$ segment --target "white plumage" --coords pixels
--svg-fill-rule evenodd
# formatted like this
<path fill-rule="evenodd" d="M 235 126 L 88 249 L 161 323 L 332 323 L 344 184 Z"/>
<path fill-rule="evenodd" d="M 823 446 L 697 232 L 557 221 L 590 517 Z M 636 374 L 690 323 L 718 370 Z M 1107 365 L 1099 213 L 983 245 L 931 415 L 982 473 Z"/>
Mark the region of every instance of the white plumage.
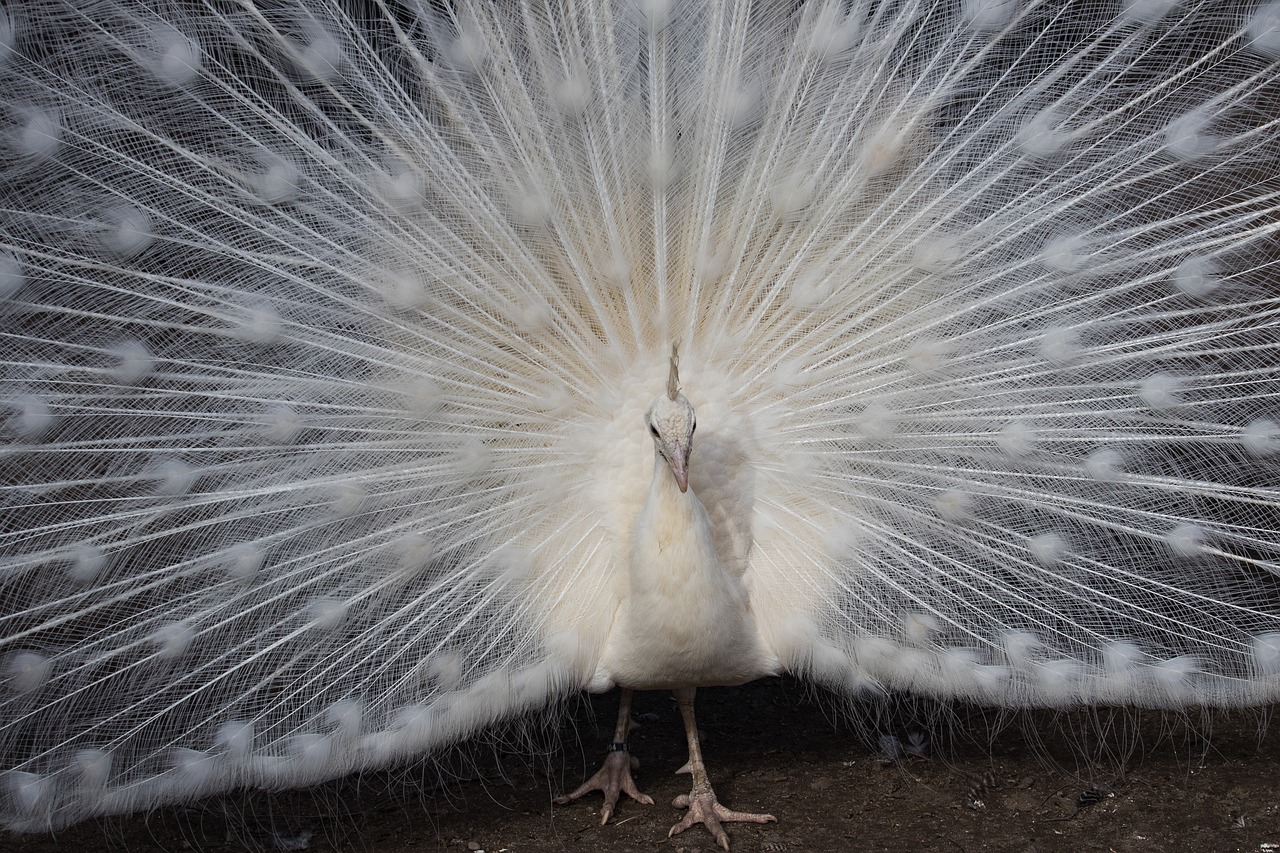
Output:
<path fill-rule="evenodd" d="M 248 786 L 297 786 L 414 757 L 586 687 L 695 688 L 786 670 L 851 694 L 902 691 L 1016 707 L 1099 704 L 1244 706 L 1280 699 L 1280 141 L 1280 3 L 1203 0 L 923 0 L 820 2 L 185 3 L 32 1 L 0 11 L 0 472 L 0 811 L 9 827 L 32 830 Z M 655 456 L 645 417 L 680 343 L 682 390 L 698 420 L 685 495 Z M 693 597 L 662 590 L 675 577 L 705 580 Z"/>
<path fill-rule="evenodd" d="M 780 663 L 760 639 L 743 574 L 745 563 L 732 547 L 743 540 L 719 536 L 696 492 L 688 488 L 688 463 L 695 420 L 685 396 L 674 393 L 671 398 L 659 395 L 644 418 L 656 445 L 655 462 L 644 502 L 631 527 L 626 549 L 615 558 L 625 569 L 625 578 L 616 590 L 618 601 L 590 688 L 602 690 L 618 685 L 633 689 L 677 689 L 690 686 L 736 685 L 781 671 Z"/>

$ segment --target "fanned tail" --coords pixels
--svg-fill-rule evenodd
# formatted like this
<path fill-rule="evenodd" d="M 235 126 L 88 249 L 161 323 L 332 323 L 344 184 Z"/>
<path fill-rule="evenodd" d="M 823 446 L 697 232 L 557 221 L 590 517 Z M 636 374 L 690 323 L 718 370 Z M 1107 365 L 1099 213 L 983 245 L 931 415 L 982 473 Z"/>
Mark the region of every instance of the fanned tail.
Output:
<path fill-rule="evenodd" d="M 618 600 L 619 551 L 644 494 L 652 456 L 640 415 L 664 385 L 671 344 L 681 343 L 681 382 L 700 424 L 690 483 L 710 512 L 723 562 L 745 575 L 766 641 L 791 670 L 849 691 L 908 690 L 1015 706 L 1249 704 L 1280 697 L 1280 296 L 1277 291 L 1280 4 L 1197 2 L 578 3 L 205 5 L 21 2 L 0 13 L 0 254 L 3 520 L 0 524 L 0 809 L 9 826 L 33 830 L 247 785 L 294 786 L 408 759 L 586 686 Z"/>

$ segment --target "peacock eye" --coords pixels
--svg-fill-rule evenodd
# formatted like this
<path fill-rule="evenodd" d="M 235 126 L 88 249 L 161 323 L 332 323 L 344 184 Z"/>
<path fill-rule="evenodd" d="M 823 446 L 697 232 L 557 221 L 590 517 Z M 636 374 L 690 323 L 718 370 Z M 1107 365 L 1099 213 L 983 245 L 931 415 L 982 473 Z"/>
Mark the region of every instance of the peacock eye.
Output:
<path fill-rule="evenodd" d="M 690 435 L 692 436 L 695 431 L 696 433 L 697 422 L 695 421 L 691 424 Z"/>
<path fill-rule="evenodd" d="M 651 435 L 656 438 L 659 437 L 659 432 L 656 426 L 650 423 L 649 430 Z"/>

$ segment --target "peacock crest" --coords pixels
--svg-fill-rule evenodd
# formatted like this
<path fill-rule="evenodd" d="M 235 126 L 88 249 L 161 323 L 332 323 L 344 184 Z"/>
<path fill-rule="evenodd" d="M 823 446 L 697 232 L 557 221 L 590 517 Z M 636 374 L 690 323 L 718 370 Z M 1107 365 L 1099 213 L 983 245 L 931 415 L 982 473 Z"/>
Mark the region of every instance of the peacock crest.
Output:
<path fill-rule="evenodd" d="M 678 344 L 673 344 L 670 357 L 669 365 L 669 371 L 666 389 L 667 397 L 674 402 L 680 392 L 679 379 L 679 363 Z"/>

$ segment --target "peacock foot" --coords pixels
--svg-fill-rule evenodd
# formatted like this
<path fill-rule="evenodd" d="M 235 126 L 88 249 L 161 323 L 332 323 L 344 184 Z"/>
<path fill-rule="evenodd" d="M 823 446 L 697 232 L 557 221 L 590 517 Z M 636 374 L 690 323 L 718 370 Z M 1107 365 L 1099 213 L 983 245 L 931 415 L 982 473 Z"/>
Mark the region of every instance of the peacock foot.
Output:
<path fill-rule="evenodd" d="M 604 795 L 605 800 L 601 810 L 601 826 L 606 823 L 615 810 L 620 794 L 624 792 L 633 799 L 645 805 L 652 805 L 653 801 L 651 797 L 639 791 L 632 778 L 632 771 L 640 764 L 626 749 L 625 744 L 621 745 L 616 744 L 607 755 L 601 768 L 578 788 L 569 794 L 555 798 L 554 803 L 564 805 L 575 801 L 591 791 L 600 790 Z"/>
<path fill-rule="evenodd" d="M 687 812 L 681 821 L 674 825 L 667 836 L 671 837 L 698 823 L 704 824 L 719 844 L 727 852 L 730 848 L 729 839 L 721 824 L 727 822 L 746 822 L 761 823 L 776 822 L 776 817 L 770 814 L 761 814 L 740 812 L 727 809 L 719 803 L 713 790 L 709 789 L 702 793 L 693 792 L 676 797 L 671 804 L 677 808 L 688 808 Z"/>

